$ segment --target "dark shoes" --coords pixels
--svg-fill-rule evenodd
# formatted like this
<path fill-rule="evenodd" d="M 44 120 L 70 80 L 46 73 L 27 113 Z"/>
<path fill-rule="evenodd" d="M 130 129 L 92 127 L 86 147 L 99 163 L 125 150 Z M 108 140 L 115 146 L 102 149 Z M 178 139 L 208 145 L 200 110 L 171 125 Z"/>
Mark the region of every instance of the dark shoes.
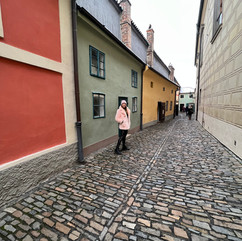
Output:
<path fill-rule="evenodd" d="M 123 146 L 122 151 L 129 150 L 130 150 L 127 146 Z"/>
<path fill-rule="evenodd" d="M 114 152 L 114 153 L 118 155 L 122 155 L 123 154 L 119 151 L 120 150 L 116 148 Z"/>

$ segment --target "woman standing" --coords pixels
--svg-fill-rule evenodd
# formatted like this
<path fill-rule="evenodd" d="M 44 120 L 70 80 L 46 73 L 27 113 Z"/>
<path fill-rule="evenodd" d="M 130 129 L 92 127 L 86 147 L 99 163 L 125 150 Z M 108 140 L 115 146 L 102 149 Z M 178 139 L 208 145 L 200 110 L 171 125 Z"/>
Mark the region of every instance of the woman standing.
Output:
<path fill-rule="evenodd" d="M 119 151 L 119 147 L 122 141 L 122 150 L 129 150 L 125 144 L 127 134 L 131 124 L 130 119 L 130 110 L 127 106 L 127 102 L 125 100 L 121 100 L 121 105 L 117 111 L 115 118 L 115 119 L 119 124 L 119 128 L 121 132 L 121 134 L 118 140 L 118 142 L 115 150 L 115 154 L 120 155 L 121 155 L 121 152 Z"/>

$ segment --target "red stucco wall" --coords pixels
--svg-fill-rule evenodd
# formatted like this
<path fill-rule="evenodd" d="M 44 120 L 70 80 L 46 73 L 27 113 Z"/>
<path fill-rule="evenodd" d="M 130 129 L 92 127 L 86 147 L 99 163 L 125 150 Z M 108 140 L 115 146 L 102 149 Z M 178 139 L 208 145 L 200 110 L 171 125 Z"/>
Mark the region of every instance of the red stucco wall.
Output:
<path fill-rule="evenodd" d="M 0 164 L 2 164 L 45 149 L 66 142 L 63 98 L 62 79 L 61 74 L 47 70 L 10 60 L 0 58 Z"/>
<path fill-rule="evenodd" d="M 8 44 L 34 53 L 57 61 L 61 61 L 60 32 L 59 13 L 58 0 L 40 0 L 42 1 L 34 0 L 1 0 L 1 5 L 4 34 L 4 38 L 0 40 L 0 41 Z"/>

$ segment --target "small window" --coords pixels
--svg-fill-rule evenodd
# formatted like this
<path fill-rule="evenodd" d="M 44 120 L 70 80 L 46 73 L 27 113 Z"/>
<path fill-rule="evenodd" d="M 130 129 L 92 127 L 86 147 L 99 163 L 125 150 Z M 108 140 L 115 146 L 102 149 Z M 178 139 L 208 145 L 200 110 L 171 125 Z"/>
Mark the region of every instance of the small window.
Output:
<path fill-rule="evenodd" d="M 102 78 L 104 79 L 105 77 L 105 54 L 91 46 L 89 47 L 90 63 L 90 75 Z"/>
<path fill-rule="evenodd" d="M 184 98 L 184 95 L 180 95 L 180 98 Z"/>
<path fill-rule="evenodd" d="M 150 82 L 150 87 L 153 88 L 153 82 Z"/>
<path fill-rule="evenodd" d="M 191 94 L 190 93 L 189 98 L 193 98 L 193 94 Z"/>
<path fill-rule="evenodd" d="M 221 29 L 222 23 L 223 12 L 222 11 L 222 0 L 214 0 L 214 8 L 213 25 L 213 37 L 211 42 L 213 43 Z"/>
<path fill-rule="evenodd" d="M 168 101 L 166 101 L 166 108 L 165 106 L 167 112 L 168 110 Z"/>
<path fill-rule="evenodd" d="M 136 71 L 132 70 L 131 73 L 131 86 L 135 88 L 139 87 L 138 86 L 138 82 L 137 77 L 138 79 L 138 73 Z"/>
<path fill-rule="evenodd" d="M 137 112 L 137 97 L 133 97 L 132 100 L 132 112 Z"/>
<path fill-rule="evenodd" d="M 170 112 L 172 110 L 172 106 L 173 102 L 171 100 L 170 102 Z"/>
<path fill-rule="evenodd" d="M 171 90 L 171 94 L 173 94 L 173 90 Z"/>
<path fill-rule="evenodd" d="M 105 96 L 104 94 L 94 93 L 93 94 L 93 117 L 94 119 L 99 118 L 104 118 L 105 116 Z"/>
<path fill-rule="evenodd" d="M 165 91 L 165 87 L 163 87 L 163 91 Z"/>

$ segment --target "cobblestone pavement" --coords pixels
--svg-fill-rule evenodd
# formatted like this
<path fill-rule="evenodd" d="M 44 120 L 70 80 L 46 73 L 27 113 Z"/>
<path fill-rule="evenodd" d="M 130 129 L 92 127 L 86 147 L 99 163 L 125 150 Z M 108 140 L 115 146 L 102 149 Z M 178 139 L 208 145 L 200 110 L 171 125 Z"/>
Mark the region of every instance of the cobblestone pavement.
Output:
<path fill-rule="evenodd" d="M 128 143 L 132 150 L 124 152 L 122 156 L 113 155 L 114 144 L 88 157 L 87 164 L 72 167 L 56 177 L 44 183 L 14 204 L 0 211 L 0 240 L 22 240 L 26 241 L 37 240 L 45 241 L 50 240 L 84 240 L 151 240 L 155 241 L 164 240 L 196 240 L 242 240 L 242 175 L 241 161 L 226 149 L 194 120 L 190 121 L 183 116 L 177 119 L 150 127 L 129 137 Z"/>

